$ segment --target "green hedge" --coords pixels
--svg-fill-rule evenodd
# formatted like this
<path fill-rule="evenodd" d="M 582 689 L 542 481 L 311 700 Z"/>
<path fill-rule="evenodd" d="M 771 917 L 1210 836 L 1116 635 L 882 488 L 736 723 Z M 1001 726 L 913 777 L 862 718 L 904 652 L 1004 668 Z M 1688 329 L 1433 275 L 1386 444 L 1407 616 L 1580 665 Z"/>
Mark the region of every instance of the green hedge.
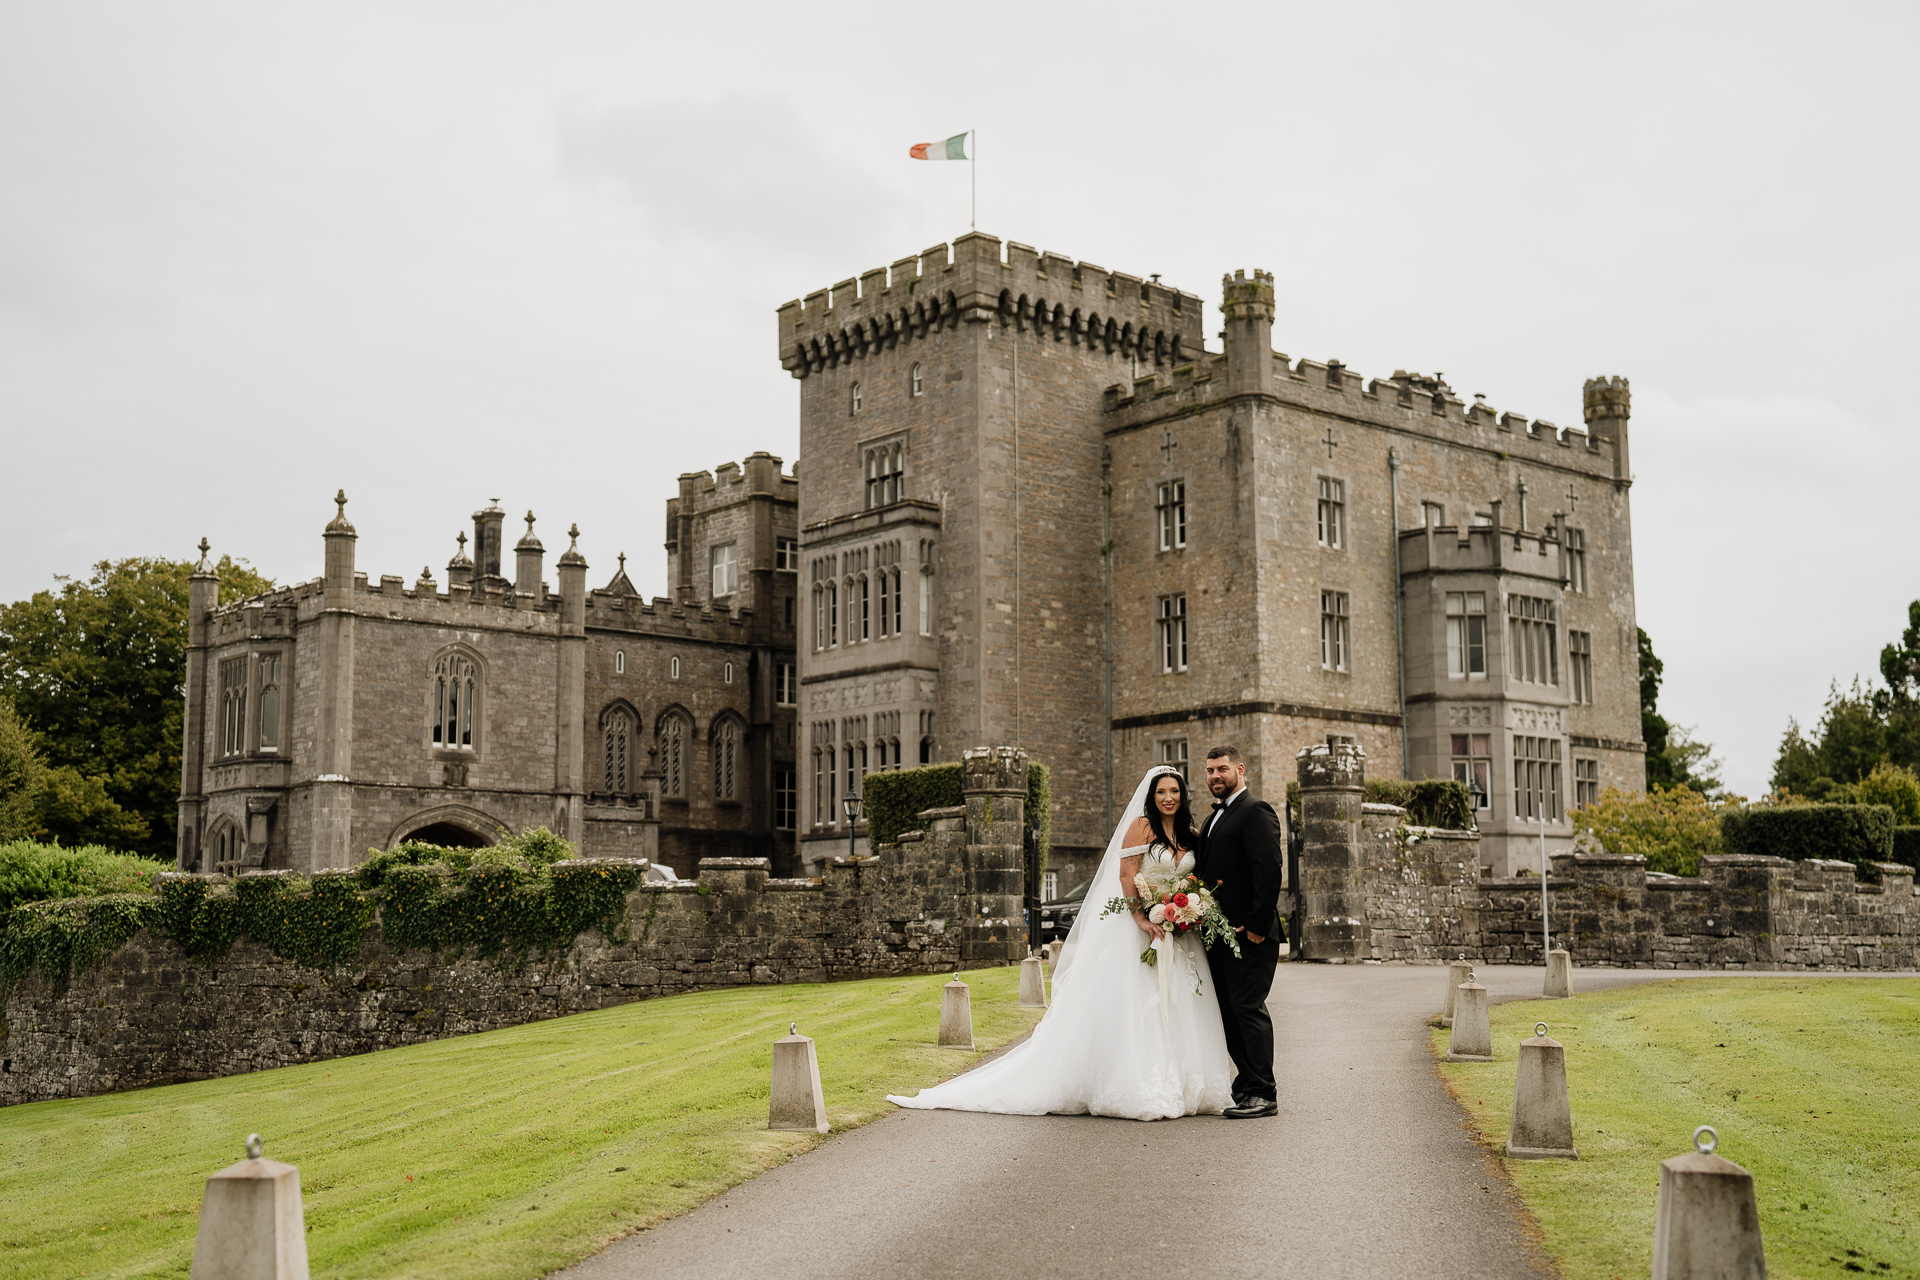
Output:
<path fill-rule="evenodd" d="M 413 843 L 372 855 L 355 869 L 319 873 L 309 881 L 287 873 L 244 876 L 225 886 L 190 877 L 161 879 L 155 892 L 84 894 L 56 901 L 28 901 L 0 914 L 0 988 L 9 988 L 32 973 L 59 984 L 110 954 L 143 927 L 171 938 L 197 963 L 216 961 L 244 934 L 283 958 L 308 967 L 329 968 L 352 963 L 377 912 L 387 944 L 398 950 L 456 951 L 470 947 L 489 960 L 561 954 L 590 926 L 614 940 L 624 939 L 626 895 L 642 883 L 643 871 L 632 865 L 560 865 L 574 847 L 541 827 L 485 849 L 456 849 Z M 60 878 L 60 849 L 38 855 L 51 866 L 15 876 L 14 884 L 74 883 Z M 115 889 L 131 871 L 103 863 L 106 872 L 90 882 Z"/>
<path fill-rule="evenodd" d="M 872 845 L 893 843 L 904 832 L 922 828 L 918 814 L 927 809 L 958 807 L 964 803 L 962 765 L 955 762 L 867 774 L 863 786 L 863 813 Z M 1029 819 L 1038 814 L 1041 865 L 1044 869 L 1050 847 L 1051 824 L 1050 773 L 1044 764 L 1029 762 L 1026 809 Z"/>
<path fill-rule="evenodd" d="M 1892 833 L 1891 848 L 1887 861 L 1898 863 L 1920 870 L 1920 826 L 1895 826 Z"/>
<path fill-rule="evenodd" d="M 1863 869 L 1865 863 L 1892 861 L 1894 824 L 1892 808 L 1884 805 L 1858 805 L 1818 804 L 1730 809 L 1720 816 L 1723 851 L 1728 854 L 1773 856 L 1797 860 L 1826 859 L 1852 862 Z"/>
<path fill-rule="evenodd" d="M 1411 780 L 1386 778 L 1366 780 L 1363 791 L 1363 803 L 1390 804 L 1407 809 L 1407 824 L 1453 830 L 1473 830 L 1474 826 L 1471 794 L 1466 785 L 1454 780 L 1433 779 Z M 1297 781 L 1288 782 L 1286 793 L 1290 830 L 1297 830 L 1300 819 L 1300 788 Z"/>

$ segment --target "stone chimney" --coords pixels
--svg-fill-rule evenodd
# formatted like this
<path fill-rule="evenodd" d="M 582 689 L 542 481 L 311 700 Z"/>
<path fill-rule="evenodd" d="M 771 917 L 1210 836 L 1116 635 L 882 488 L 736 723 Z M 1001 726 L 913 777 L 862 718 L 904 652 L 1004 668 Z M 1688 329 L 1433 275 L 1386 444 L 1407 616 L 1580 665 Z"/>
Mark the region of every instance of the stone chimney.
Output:
<path fill-rule="evenodd" d="M 473 514 L 474 534 L 473 558 L 475 580 L 499 584 L 504 581 L 502 573 L 502 547 L 504 512 L 498 505 L 498 499 L 493 499 L 490 506 Z"/>
<path fill-rule="evenodd" d="M 1632 479 L 1630 464 L 1628 434 L 1630 411 L 1629 380 L 1623 377 L 1602 377 L 1588 380 L 1584 385 L 1583 397 L 1584 419 L 1592 436 L 1612 438 L 1614 448 L 1614 476 L 1617 483 L 1629 483 Z"/>

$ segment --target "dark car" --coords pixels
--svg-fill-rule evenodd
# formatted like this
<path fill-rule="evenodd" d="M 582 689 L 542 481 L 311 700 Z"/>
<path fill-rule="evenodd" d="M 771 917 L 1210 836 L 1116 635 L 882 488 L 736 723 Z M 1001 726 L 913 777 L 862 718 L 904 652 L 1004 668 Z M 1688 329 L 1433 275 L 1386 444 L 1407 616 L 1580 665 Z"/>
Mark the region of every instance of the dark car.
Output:
<path fill-rule="evenodd" d="M 1081 908 L 1091 882 L 1084 882 L 1054 901 L 1041 904 L 1039 939 L 1041 945 L 1066 938 Z"/>

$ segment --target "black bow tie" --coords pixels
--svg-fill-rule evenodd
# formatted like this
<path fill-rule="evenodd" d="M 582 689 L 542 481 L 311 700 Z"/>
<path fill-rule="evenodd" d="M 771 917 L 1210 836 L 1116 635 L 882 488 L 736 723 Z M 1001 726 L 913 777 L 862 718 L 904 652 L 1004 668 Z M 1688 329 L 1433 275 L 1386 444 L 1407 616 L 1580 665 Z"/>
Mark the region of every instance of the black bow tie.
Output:
<path fill-rule="evenodd" d="M 1227 807 L 1229 802 L 1224 800 L 1213 802 L 1213 809 L 1217 811 Z"/>

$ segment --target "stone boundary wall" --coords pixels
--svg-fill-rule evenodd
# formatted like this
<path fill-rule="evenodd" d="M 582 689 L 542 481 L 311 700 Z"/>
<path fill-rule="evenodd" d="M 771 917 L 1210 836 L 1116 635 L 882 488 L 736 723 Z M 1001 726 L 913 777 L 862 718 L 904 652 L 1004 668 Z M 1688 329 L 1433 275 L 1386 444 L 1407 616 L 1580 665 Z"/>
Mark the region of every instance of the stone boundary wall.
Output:
<path fill-rule="evenodd" d="M 836 859 L 819 880 L 773 880 L 767 859 L 706 858 L 695 882 L 643 886 L 628 894 L 624 941 L 586 931 L 562 957 L 504 966 L 474 957 L 389 949 L 376 917 L 353 964 L 325 971 L 294 964 L 244 936 L 217 962 L 196 965 L 168 938 L 144 930 L 97 966 L 62 987 L 31 977 L 10 992 L 0 1033 L 0 1104 L 84 1096 L 174 1081 L 232 1075 L 505 1027 L 656 996 L 723 987 L 936 972 L 1017 962 L 1026 952 L 1021 907 L 1026 756 L 1003 748 L 967 753 L 965 808 L 927 811 L 928 827 L 869 857 Z"/>
<path fill-rule="evenodd" d="M 1650 876 L 1643 857 L 1572 852 L 1552 855 L 1548 886 L 1553 946 L 1567 948 L 1576 966 L 1672 969 L 1804 969 L 1876 971 L 1920 968 L 1920 901 L 1911 867 L 1874 863 L 1877 883 L 1858 880 L 1853 863 L 1742 856 L 1703 856 L 1699 877 Z M 1405 827 L 1403 809 L 1368 804 L 1358 824 L 1366 950 L 1351 957 L 1306 957 L 1439 964 L 1461 956 L 1491 963 L 1541 964 L 1541 883 L 1539 878 L 1481 879 L 1478 870 L 1478 834 Z"/>
<path fill-rule="evenodd" d="M 1577 966 L 1670 969 L 1806 969 L 1880 971 L 1920 968 L 1920 904 L 1911 867 L 1872 863 L 1873 882 L 1859 880 L 1852 863 L 1743 856 L 1703 856 L 1698 877 L 1649 875 L 1642 857 L 1564 851 L 1552 856 L 1548 886 L 1553 946 L 1566 948 Z M 1361 802 L 1364 759 L 1348 749 L 1318 746 L 1300 752 L 1304 840 L 1297 894 L 1299 959 L 1328 962 L 1443 963 L 1459 957 L 1492 963 L 1541 964 L 1541 880 L 1534 876 L 1485 880 L 1479 875 L 1478 833 L 1407 827 L 1403 808 Z"/>

